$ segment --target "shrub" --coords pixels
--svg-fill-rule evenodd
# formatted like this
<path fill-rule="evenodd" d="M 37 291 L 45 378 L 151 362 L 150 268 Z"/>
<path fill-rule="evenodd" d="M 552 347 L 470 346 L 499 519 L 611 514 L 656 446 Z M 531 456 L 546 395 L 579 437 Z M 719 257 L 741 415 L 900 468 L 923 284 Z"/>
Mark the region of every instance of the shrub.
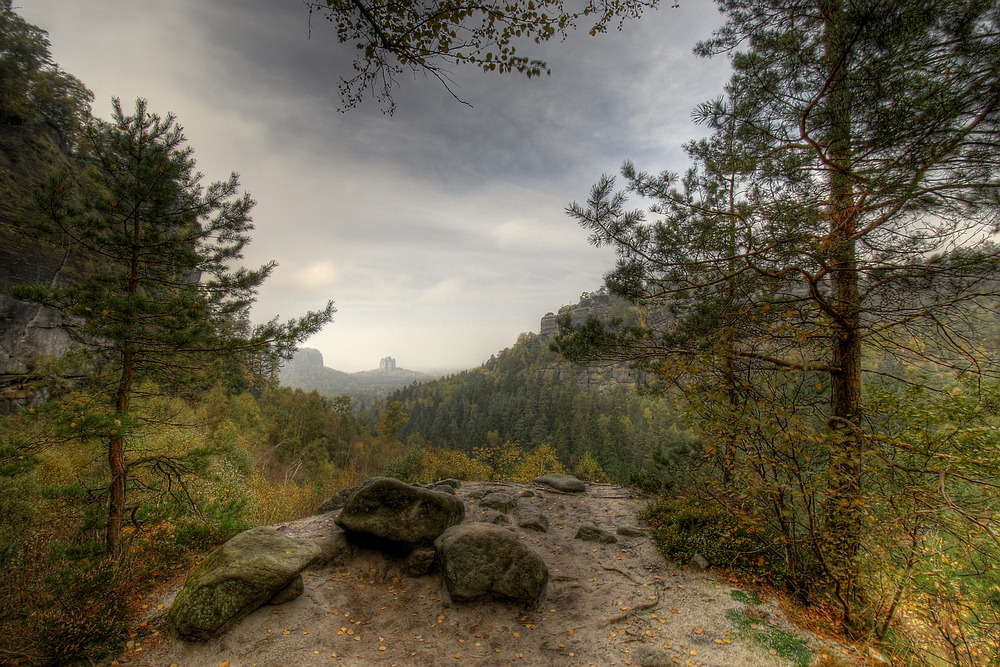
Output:
<path fill-rule="evenodd" d="M 774 581 L 783 581 L 785 574 L 780 552 L 774 547 L 777 537 L 745 515 L 738 515 L 709 500 L 684 497 L 660 497 L 651 501 L 639 515 L 650 526 L 654 540 L 665 558 L 678 563 L 687 563 L 697 552 L 716 565 L 765 576 Z"/>
<path fill-rule="evenodd" d="M 36 647 L 46 664 L 70 665 L 89 660 L 118 650 L 131 620 L 128 596 L 131 586 L 129 567 L 102 558 L 65 562 L 61 570 L 43 580 L 44 595 L 49 601 L 42 609 L 37 626 Z"/>

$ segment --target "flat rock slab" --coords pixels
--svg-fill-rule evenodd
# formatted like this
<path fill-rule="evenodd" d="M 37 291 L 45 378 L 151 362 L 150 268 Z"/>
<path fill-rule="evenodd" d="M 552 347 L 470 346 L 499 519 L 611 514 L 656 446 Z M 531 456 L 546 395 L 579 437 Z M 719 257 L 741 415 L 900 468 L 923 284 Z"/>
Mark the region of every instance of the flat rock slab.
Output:
<path fill-rule="evenodd" d="M 498 511 L 506 513 L 516 509 L 518 502 L 516 498 L 508 493 L 498 492 L 490 492 L 480 500 L 480 506 L 482 507 L 494 509 Z"/>
<path fill-rule="evenodd" d="M 287 537 L 270 527 L 259 527 L 238 534 L 213 552 L 193 570 L 168 611 L 168 623 L 183 639 L 199 641 L 211 639 L 235 624 L 280 592 L 287 593 L 290 584 L 294 585 L 303 570 L 320 557 L 319 546 Z"/>
<path fill-rule="evenodd" d="M 550 474 L 537 477 L 532 481 L 535 483 L 545 485 L 562 492 L 573 493 L 581 493 L 586 490 L 586 486 L 583 481 L 571 475 L 557 474 Z"/>
<path fill-rule="evenodd" d="M 434 542 L 447 588 L 453 600 L 471 600 L 493 597 L 530 602 L 538 601 L 545 593 L 549 575 L 547 567 L 542 559 L 510 530 L 490 523 L 472 522 L 450 527 Z"/>
<path fill-rule="evenodd" d="M 371 478 L 357 490 L 335 520 L 336 524 L 355 537 L 367 538 L 380 545 L 407 550 L 429 546 L 449 527 L 461 523 L 465 515 L 464 503 L 454 496 L 406 484 L 392 478 Z"/>

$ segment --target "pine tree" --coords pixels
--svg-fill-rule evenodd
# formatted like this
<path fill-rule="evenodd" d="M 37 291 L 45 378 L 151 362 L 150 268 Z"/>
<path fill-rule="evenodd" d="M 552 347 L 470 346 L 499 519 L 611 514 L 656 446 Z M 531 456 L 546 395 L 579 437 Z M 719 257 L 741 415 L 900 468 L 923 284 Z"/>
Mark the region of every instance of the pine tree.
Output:
<path fill-rule="evenodd" d="M 79 433 L 106 442 L 109 469 L 107 547 L 113 557 L 121 554 L 123 523 L 129 508 L 126 499 L 130 476 L 138 469 L 157 470 L 168 476 L 185 471 L 176 461 L 128 456 L 132 434 L 142 419 L 132 411 L 132 400 L 141 381 L 180 388 L 205 381 L 222 359 L 251 361 L 253 356 L 290 356 L 295 344 L 322 328 L 333 317 L 332 301 L 322 310 L 282 324 L 274 320 L 257 328 L 248 325 L 248 311 L 258 288 L 275 267 L 273 261 L 253 271 L 235 266 L 250 238 L 253 201 L 247 194 L 239 195 L 237 175 L 204 187 L 182 132 L 172 115 L 164 117 L 148 112 L 145 100 L 137 100 L 134 113 L 127 116 L 116 98 L 112 122 L 92 121 L 86 132 L 92 166 L 74 183 L 67 177 L 53 179 L 51 190 L 41 195 L 38 228 L 53 242 L 73 246 L 93 259 L 98 270 L 77 284 L 23 285 L 9 290 L 13 297 L 57 307 L 80 322 L 86 348 L 102 367 L 102 376 L 113 378 L 103 389 L 106 408 L 69 425 Z"/>
<path fill-rule="evenodd" d="M 926 360 L 961 373 L 990 373 L 989 358 L 969 324 L 976 312 L 993 306 L 1000 251 L 990 240 L 998 221 L 1000 86 L 1000 15 L 994 2 L 929 0 L 721 0 L 727 22 L 714 38 L 698 46 L 702 55 L 729 54 L 734 72 L 724 98 L 702 105 L 695 114 L 714 132 L 711 141 L 689 147 L 696 169 L 682 181 L 672 174 L 647 175 L 626 164 L 622 174 L 631 193 L 652 198 L 657 221 L 625 208 L 626 198 L 606 179 L 596 186 L 586 207 L 571 206 L 571 214 L 594 233 L 593 242 L 614 245 L 622 261 L 606 280 L 612 289 L 649 306 L 671 307 L 676 318 L 645 326 L 604 330 L 592 322 L 562 341 L 564 351 L 586 359 L 588 347 L 636 359 L 695 354 L 711 346 L 750 369 L 794 374 L 799 387 L 805 374 L 819 375 L 818 388 L 829 396 L 824 418 L 831 447 L 829 487 L 820 495 L 824 525 L 834 547 L 832 561 L 817 555 L 843 609 L 845 628 L 854 626 L 861 531 L 859 507 L 873 478 L 862 463 L 873 441 L 863 393 L 864 357 L 891 354 L 907 360 Z"/>

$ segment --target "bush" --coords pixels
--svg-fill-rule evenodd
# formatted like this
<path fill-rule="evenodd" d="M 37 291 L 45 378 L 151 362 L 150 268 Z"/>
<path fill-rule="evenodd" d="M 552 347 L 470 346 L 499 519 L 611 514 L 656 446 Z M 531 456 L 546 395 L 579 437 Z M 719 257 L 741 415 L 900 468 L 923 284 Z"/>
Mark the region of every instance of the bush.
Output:
<path fill-rule="evenodd" d="M 664 557 L 676 563 L 686 563 L 697 553 L 719 566 L 765 576 L 772 581 L 781 581 L 785 578 L 784 566 L 778 550 L 774 548 L 777 537 L 745 515 L 737 515 L 710 500 L 682 497 L 660 497 L 651 501 L 639 516 L 650 526 L 654 540 Z"/>
<path fill-rule="evenodd" d="M 48 602 L 42 609 L 37 627 L 36 647 L 46 664 L 65 665 L 89 662 L 91 658 L 118 651 L 131 621 L 127 594 L 132 588 L 127 566 L 121 566 L 102 558 L 84 561 L 66 562 L 61 570 L 43 581 L 43 590 Z"/>

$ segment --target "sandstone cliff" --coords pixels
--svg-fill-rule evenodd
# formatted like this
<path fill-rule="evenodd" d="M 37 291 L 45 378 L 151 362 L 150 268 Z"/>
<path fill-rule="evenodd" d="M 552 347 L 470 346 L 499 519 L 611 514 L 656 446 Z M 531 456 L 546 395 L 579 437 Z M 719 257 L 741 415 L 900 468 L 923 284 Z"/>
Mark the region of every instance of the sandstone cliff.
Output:
<path fill-rule="evenodd" d="M 573 326 L 582 324 L 592 318 L 605 323 L 617 318 L 629 321 L 636 317 L 634 309 L 624 300 L 610 295 L 602 290 L 594 293 L 584 293 L 579 303 L 561 306 L 556 313 L 548 312 L 541 318 L 539 336 L 541 343 L 546 345 L 554 339 L 558 333 L 558 320 L 568 315 Z M 637 387 L 645 381 L 645 374 L 631 369 L 625 364 L 591 365 L 584 367 L 562 362 L 547 366 L 541 372 L 542 377 L 553 379 L 560 382 L 575 382 L 581 388 L 603 391 L 623 387 Z"/>
<path fill-rule="evenodd" d="M 5 292 L 12 285 L 41 282 L 63 284 L 70 283 L 86 273 L 88 269 L 85 259 L 67 250 L 45 244 L 25 233 L 22 226 L 25 215 L 29 215 L 34 191 L 44 187 L 50 174 L 73 171 L 73 159 L 61 149 L 58 136 L 51 131 L 36 132 L 23 128 L 0 125 L 0 411 L 9 411 L 20 406 L 39 404 L 47 397 L 46 381 L 39 371 L 39 361 L 63 356 L 79 342 L 76 324 L 57 310 L 12 299 Z M 65 369 L 62 376 L 71 378 L 81 375 L 79 370 Z"/>
<path fill-rule="evenodd" d="M 364 406 L 398 389 L 414 383 L 424 382 L 435 378 L 436 376 L 396 367 L 396 360 L 390 357 L 381 358 L 378 369 L 353 373 L 347 373 L 324 366 L 323 354 L 318 350 L 310 348 L 300 348 L 291 360 L 283 363 L 278 380 L 283 385 L 308 391 L 315 390 L 326 395 L 346 395 L 356 399 L 360 405 Z"/>

